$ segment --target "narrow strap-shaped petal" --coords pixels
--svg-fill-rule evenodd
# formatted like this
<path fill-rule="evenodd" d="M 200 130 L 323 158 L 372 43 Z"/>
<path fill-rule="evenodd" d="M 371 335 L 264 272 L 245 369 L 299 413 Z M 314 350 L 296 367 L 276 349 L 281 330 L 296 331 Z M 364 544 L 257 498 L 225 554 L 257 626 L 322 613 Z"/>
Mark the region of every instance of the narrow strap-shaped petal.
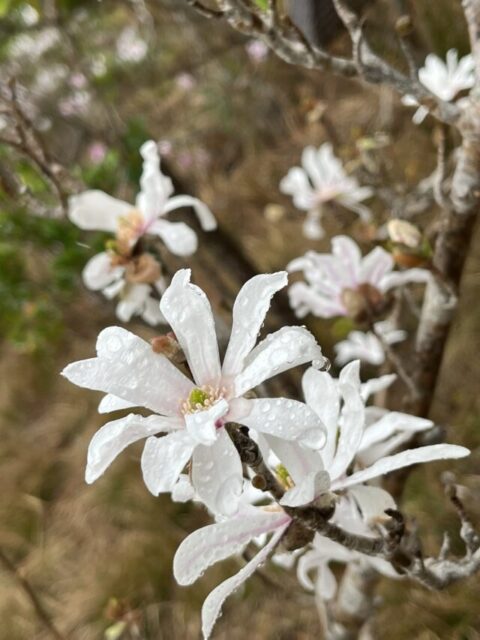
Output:
<path fill-rule="evenodd" d="M 182 269 L 175 274 L 170 285 L 162 296 L 160 309 L 171 326 L 184 352 L 196 383 L 200 386 L 208 384 L 218 384 L 220 377 L 220 364 L 218 347 L 213 316 L 210 304 L 204 292 L 198 287 L 190 283 L 190 277 L 191 273 L 189 269 Z"/>
<path fill-rule="evenodd" d="M 142 456 L 141 463 L 144 481 L 150 492 L 154 495 L 172 490 L 177 481 L 182 470 L 191 457 L 195 444 L 185 430 L 179 430 L 160 438 L 152 437 L 147 440 Z"/>
<path fill-rule="evenodd" d="M 250 562 L 249 562 L 235 575 L 223 582 L 212 591 L 206 599 L 202 608 L 202 629 L 204 640 L 208 640 L 211 634 L 214 625 L 220 613 L 224 601 L 230 595 L 253 574 L 260 565 L 265 562 L 268 557 L 280 540 L 288 524 L 288 522 L 277 530 L 270 540 Z"/>
<path fill-rule="evenodd" d="M 372 395 L 389 387 L 396 380 L 397 376 L 396 374 L 386 374 L 377 378 L 373 378 L 364 383 L 361 384 L 361 395 L 364 402 L 366 402 L 370 397 Z"/>
<path fill-rule="evenodd" d="M 124 400 L 112 394 L 108 394 L 103 397 L 98 406 L 98 412 L 102 414 L 111 412 L 121 410 L 132 408 L 136 406 L 130 402 Z"/>
<path fill-rule="evenodd" d="M 197 250 L 198 244 L 196 232 L 183 222 L 172 222 L 160 219 L 153 222 L 148 228 L 147 233 L 153 235 L 158 235 L 163 241 L 171 253 L 178 256 L 188 256 L 193 254 Z"/>
<path fill-rule="evenodd" d="M 389 438 L 397 432 L 404 431 L 412 433 L 432 428 L 435 424 L 430 420 L 399 412 L 389 412 L 377 421 L 366 428 L 364 432 L 359 450 L 362 451 L 379 442 L 381 442 Z"/>
<path fill-rule="evenodd" d="M 353 459 L 360 445 L 365 425 L 365 408 L 360 393 L 359 361 L 357 360 L 345 366 L 340 373 L 339 386 L 344 402 L 341 414 L 341 425 L 339 438 L 333 463 L 328 469 L 333 480 L 345 473 Z"/>
<path fill-rule="evenodd" d="M 67 366 L 61 374 L 79 386 L 110 393 L 137 406 L 142 406 L 162 414 L 172 416 L 179 414 L 181 402 L 188 397 L 193 385 L 181 372 L 162 355 L 154 353 L 149 344 L 133 334 L 119 327 L 109 327 L 100 333 L 97 342 L 98 357 L 73 363 Z"/>
<path fill-rule="evenodd" d="M 86 287 L 91 290 L 96 291 L 103 289 L 111 284 L 122 276 L 124 272 L 124 267 L 120 266 L 112 267 L 110 256 L 105 252 L 101 252 L 90 259 L 85 266 L 82 273 L 82 278 Z"/>
<path fill-rule="evenodd" d="M 163 215 L 182 207 L 192 207 L 194 210 L 199 220 L 201 226 L 204 231 L 211 231 L 217 228 L 217 223 L 213 214 L 207 205 L 197 198 L 187 195 L 179 195 L 170 198 L 163 209 Z"/>
<path fill-rule="evenodd" d="M 272 531 L 279 527 L 288 523 L 289 519 L 283 511 L 269 512 L 259 508 L 242 516 L 215 523 L 196 530 L 183 540 L 176 552 L 173 565 L 173 571 L 176 581 L 181 585 L 191 585 L 212 565 L 233 555 L 240 553 L 248 542 L 258 536 Z"/>
<path fill-rule="evenodd" d="M 242 424 L 261 433 L 271 435 L 287 440 L 294 440 L 307 447 L 314 449 L 319 449 L 325 444 L 326 434 L 325 426 L 317 414 L 304 403 L 283 398 L 273 399 L 249 399 L 245 401 L 250 409 L 249 413 L 239 420 Z"/>
<path fill-rule="evenodd" d="M 71 221 L 80 228 L 86 230 L 98 230 L 114 232 L 117 228 L 119 218 L 126 215 L 134 209 L 134 206 L 124 201 L 115 198 L 99 190 L 89 190 L 74 196 L 70 196 L 68 215 Z"/>
<path fill-rule="evenodd" d="M 261 274 L 253 277 L 244 284 L 237 297 L 233 309 L 233 318 L 231 334 L 223 364 L 222 372 L 223 376 L 233 376 L 241 371 L 244 360 L 253 349 L 271 303 L 271 299 L 275 293 L 287 285 L 288 279 L 287 273 L 285 271 L 272 274 Z"/>
<path fill-rule="evenodd" d="M 140 181 L 141 190 L 137 197 L 137 204 L 144 216 L 147 222 L 150 222 L 158 216 L 162 214 L 165 204 L 170 196 L 173 192 L 173 184 L 171 179 L 163 174 L 160 167 L 160 160 L 156 143 L 151 140 L 144 143 L 140 149 L 140 153 L 143 159 L 143 169 Z"/>
<path fill-rule="evenodd" d="M 446 459 L 456 459 L 468 456 L 471 452 L 466 448 L 458 445 L 438 444 L 404 451 L 377 461 L 371 466 L 361 471 L 359 471 L 345 478 L 337 480 L 332 483 L 332 490 L 337 490 L 360 484 L 372 479 L 386 474 L 401 468 L 420 463 Z"/>
<path fill-rule="evenodd" d="M 120 453 L 129 445 L 139 440 L 160 432 L 176 428 L 176 424 L 171 419 L 158 416 L 151 416 L 147 418 L 133 413 L 123 418 L 109 422 L 99 429 L 93 437 L 88 448 L 86 473 L 85 478 L 87 483 L 91 484 L 100 477 Z"/>
<path fill-rule="evenodd" d="M 237 511 L 240 496 L 242 491 L 243 483 L 242 465 L 238 453 L 225 429 L 221 427 L 217 433 L 217 437 L 214 443 L 209 446 L 198 445 L 195 449 L 192 461 L 192 483 L 198 496 L 213 513 L 231 516 Z"/>
<path fill-rule="evenodd" d="M 381 247 L 375 247 L 372 251 L 363 258 L 360 270 L 360 282 L 365 283 L 369 283 L 380 288 L 380 284 L 385 275 L 391 272 L 394 266 L 394 262 L 391 254 L 386 251 Z"/>
<path fill-rule="evenodd" d="M 303 327 L 295 326 L 291 327 L 285 327 L 268 336 L 252 350 L 245 362 L 244 370 L 235 378 L 235 388 L 236 396 L 240 396 L 257 386 L 266 380 L 291 368 L 314 361 L 317 366 L 321 366 L 326 362 L 321 350 L 313 335 Z"/>
<path fill-rule="evenodd" d="M 387 273 L 381 280 L 380 285 L 381 292 L 385 292 L 393 288 L 412 283 L 427 283 L 431 278 L 431 273 L 428 269 L 413 268 L 402 271 L 396 271 L 391 273 Z"/>

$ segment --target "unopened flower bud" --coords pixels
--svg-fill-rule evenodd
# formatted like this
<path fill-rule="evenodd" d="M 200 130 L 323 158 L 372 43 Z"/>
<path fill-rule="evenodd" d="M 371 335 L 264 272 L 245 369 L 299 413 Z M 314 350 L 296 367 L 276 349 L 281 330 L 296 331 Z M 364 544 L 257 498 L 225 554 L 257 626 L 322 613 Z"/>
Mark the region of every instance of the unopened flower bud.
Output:
<path fill-rule="evenodd" d="M 422 243 L 422 235 L 419 229 L 408 221 L 397 219 L 392 219 L 387 223 L 387 228 L 389 236 L 392 242 L 402 244 L 410 248 L 419 248 Z"/>
<path fill-rule="evenodd" d="M 173 333 L 171 332 L 164 335 L 154 337 L 151 341 L 152 350 L 156 353 L 163 355 L 173 362 L 179 364 L 185 360 L 183 352 Z"/>
<path fill-rule="evenodd" d="M 413 29 L 413 23 L 410 15 L 404 14 L 397 19 L 395 23 L 395 29 L 397 33 L 401 38 L 406 37 L 412 33 Z"/>
<path fill-rule="evenodd" d="M 265 490 L 267 485 L 265 477 L 261 475 L 256 475 L 252 478 L 251 482 L 253 487 L 259 490 L 263 491 Z"/>

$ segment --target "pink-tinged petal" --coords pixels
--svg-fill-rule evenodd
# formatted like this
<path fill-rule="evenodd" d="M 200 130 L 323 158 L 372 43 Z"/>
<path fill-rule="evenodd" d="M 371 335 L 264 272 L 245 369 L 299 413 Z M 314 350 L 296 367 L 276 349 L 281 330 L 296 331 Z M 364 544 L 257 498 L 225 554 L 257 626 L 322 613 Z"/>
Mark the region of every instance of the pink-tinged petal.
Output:
<path fill-rule="evenodd" d="M 375 524 L 378 519 L 384 517 L 386 509 L 396 509 L 396 504 L 392 496 L 386 491 L 378 487 L 365 485 L 357 485 L 349 489 L 349 495 L 352 495 L 362 514 L 363 520 L 368 524 Z"/>
<path fill-rule="evenodd" d="M 361 395 L 364 402 L 366 402 L 370 397 L 372 395 L 389 387 L 396 380 L 397 376 L 396 374 L 386 374 L 377 378 L 369 380 L 361 385 Z"/>
<path fill-rule="evenodd" d="M 263 434 L 272 435 L 285 440 L 294 440 L 308 448 L 319 449 L 325 444 L 326 432 L 325 426 L 317 414 L 304 403 L 283 398 L 273 399 L 247 399 L 251 411 L 240 420 L 242 424 Z"/>
<path fill-rule="evenodd" d="M 130 402 L 124 400 L 116 396 L 111 394 L 107 394 L 100 402 L 98 408 L 98 412 L 102 414 L 132 408 L 136 406 Z"/>
<path fill-rule="evenodd" d="M 288 289 L 289 302 L 297 317 L 302 318 L 311 313 L 317 317 L 328 318 L 346 315 L 346 310 L 342 303 L 335 298 L 330 298 L 315 291 L 315 289 L 302 282 L 296 282 Z"/>
<path fill-rule="evenodd" d="M 182 470 L 190 459 L 195 446 L 194 442 L 185 430 L 178 430 L 159 438 L 152 437 L 147 440 L 142 456 L 141 463 L 144 481 L 150 492 L 154 495 L 158 495 L 163 492 L 168 492 L 172 490 L 176 483 Z"/>
<path fill-rule="evenodd" d="M 289 523 L 289 518 L 283 511 L 269 512 L 258 508 L 244 515 L 206 526 L 191 533 L 179 546 L 174 557 L 173 569 L 174 577 L 179 585 L 191 585 L 212 565 L 233 555 L 239 554 L 251 540 L 258 536 L 272 531 Z"/>
<path fill-rule="evenodd" d="M 379 288 L 382 280 L 394 267 L 394 262 L 392 256 L 381 247 L 375 247 L 368 255 L 363 258 L 360 270 L 360 282 L 365 283 L 369 283 Z"/>
<path fill-rule="evenodd" d="M 327 439 L 321 454 L 326 468 L 330 468 L 333 459 L 336 446 L 339 423 L 340 409 L 340 399 L 338 387 L 336 382 L 328 372 L 321 372 L 311 367 L 304 374 L 302 380 L 302 387 L 305 400 L 308 406 L 312 408 L 326 426 L 327 432 Z"/>
<path fill-rule="evenodd" d="M 281 181 L 279 187 L 282 193 L 292 196 L 294 205 L 297 208 L 303 210 L 308 210 L 315 204 L 315 192 L 311 185 L 307 175 L 305 171 L 299 167 L 295 167 L 290 169 L 286 176 Z"/>
<path fill-rule="evenodd" d="M 245 362 L 245 369 L 235 378 L 235 396 L 240 396 L 257 386 L 266 380 L 291 368 L 310 362 L 315 362 L 316 366 L 322 366 L 326 361 L 314 336 L 304 327 L 285 327 L 268 336 L 251 351 Z"/>
<path fill-rule="evenodd" d="M 406 284 L 419 283 L 427 283 L 431 278 L 431 273 L 428 269 L 413 268 L 403 271 L 398 271 L 387 274 L 383 277 L 379 285 L 382 292 L 385 292 L 393 288 L 406 285 Z"/>
<path fill-rule="evenodd" d="M 110 257 L 106 252 L 102 252 L 90 258 L 83 270 L 82 276 L 85 286 L 89 289 L 95 291 L 100 290 L 106 287 L 116 280 L 122 277 L 124 272 L 124 268 L 120 266 L 112 267 Z"/>
<path fill-rule="evenodd" d="M 152 416 L 145 418 L 139 415 L 130 414 L 126 417 L 106 423 L 93 437 L 88 448 L 87 465 L 85 479 L 89 485 L 100 477 L 120 453 L 131 444 L 139 440 L 163 431 L 167 431 L 177 427 L 171 419 L 158 416 Z"/>
<path fill-rule="evenodd" d="M 263 274 L 253 277 L 244 284 L 237 297 L 233 309 L 233 318 L 231 334 L 223 364 L 222 372 L 223 376 L 234 376 L 242 370 L 244 361 L 255 345 L 258 336 L 271 303 L 272 296 L 288 284 L 288 277 L 285 271 L 272 274 Z"/>
<path fill-rule="evenodd" d="M 262 436 L 272 451 L 287 470 L 290 476 L 296 484 L 301 483 L 304 478 L 311 473 L 315 473 L 324 468 L 323 461 L 323 449 L 322 451 L 322 457 L 319 452 L 308 449 L 294 441 L 288 441 L 278 437 L 270 435 Z"/>
<path fill-rule="evenodd" d="M 340 235 L 333 238 L 331 242 L 332 246 L 332 254 L 340 260 L 344 270 L 348 272 L 352 284 L 360 283 L 361 263 L 361 253 L 359 247 L 352 239 L 347 236 Z"/>
<path fill-rule="evenodd" d="M 193 254 L 197 250 L 198 244 L 196 232 L 183 222 L 172 222 L 160 219 L 153 222 L 148 228 L 147 233 L 153 235 L 158 235 L 163 241 L 171 253 L 178 256 L 188 256 Z"/>
<path fill-rule="evenodd" d="M 207 205 L 197 198 L 187 195 L 178 195 L 169 199 L 163 210 L 163 216 L 174 210 L 184 207 L 192 207 L 194 210 L 199 220 L 201 226 L 204 231 L 211 231 L 217 228 L 217 223 L 213 214 Z"/>
<path fill-rule="evenodd" d="M 202 629 L 204 640 L 208 640 L 211 634 L 214 625 L 220 613 L 224 601 L 230 595 L 253 574 L 258 567 L 265 562 L 268 557 L 280 540 L 288 524 L 288 522 L 276 531 L 269 542 L 261 549 L 259 553 L 236 574 L 222 583 L 212 591 L 206 599 L 202 608 Z"/>
<path fill-rule="evenodd" d="M 469 455 L 470 451 L 466 448 L 461 446 L 445 444 L 437 444 L 404 451 L 377 461 L 371 466 L 366 469 L 355 473 L 345 478 L 337 480 L 332 483 L 332 490 L 337 490 L 360 484 L 377 477 L 385 475 L 395 470 L 420 463 L 428 462 L 447 459 L 455 459 L 462 458 Z"/>
<path fill-rule="evenodd" d="M 216 440 L 211 446 L 198 445 L 193 455 L 192 464 L 192 482 L 198 496 L 214 514 L 231 515 L 237 511 L 239 499 L 242 491 L 243 481 L 242 465 L 238 453 L 225 429 L 220 428 Z"/>
<path fill-rule="evenodd" d="M 186 415 L 185 420 L 186 427 L 193 441 L 200 444 L 209 446 L 214 443 L 217 437 L 217 431 L 216 424 L 219 419 L 225 416 L 229 409 L 229 405 L 225 399 L 221 399 L 212 406 Z"/>
<path fill-rule="evenodd" d="M 178 415 L 182 401 L 188 397 L 194 385 L 163 355 L 154 353 L 149 344 L 133 334 L 119 327 L 109 327 L 101 332 L 97 341 L 97 350 L 99 357 L 81 361 L 68 365 L 61 374 L 79 386 L 109 393 L 134 404 L 168 416 Z"/>
<path fill-rule="evenodd" d="M 323 470 L 309 473 L 301 482 L 286 492 L 279 503 L 284 506 L 297 507 L 309 504 L 322 494 L 328 491 L 330 487 L 330 478 L 329 473 Z"/>
<path fill-rule="evenodd" d="M 68 216 L 73 223 L 80 228 L 86 230 L 98 230 L 114 232 L 117 230 L 118 220 L 132 211 L 133 205 L 113 197 L 99 190 L 89 190 L 70 198 Z"/>
<path fill-rule="evenodd" d="M 368 449 L 372 446 L 389 438 L 398 432 L 402 432 L 406 431 L 412 434 L 416 432 L 425 430 L 433 427 L 434 423 L 430 420 L 399 412 L 388 412 L 388 413 L 366 428 L 364 432 L 359 450 L 363 451 Z"/>
<path fill-rule="evenodd" d="M 365 423 L 365 408 L 360 393 L 359 361 L 357 360 L 345 366 L 340 373 L 339 386 L 344 403 L 341 413 L 341 427 L 334 459 L 329 469 L 332 478 L 337 478 L 345 473 L 358 450 L 363 434 Z"/>
<path fill-rule="evenodd" d="M 182 269 L 175 274 L 170 285 L 162 296 L 160 309 L 171 326 L 183 350 L 197 385 L 218 384 L 221 373 L 218 347 L 213 316 L 210 304 L 204 292 L 198 287 L 190 283 L 190 277 L 191 273 L 189 269 Z"/>

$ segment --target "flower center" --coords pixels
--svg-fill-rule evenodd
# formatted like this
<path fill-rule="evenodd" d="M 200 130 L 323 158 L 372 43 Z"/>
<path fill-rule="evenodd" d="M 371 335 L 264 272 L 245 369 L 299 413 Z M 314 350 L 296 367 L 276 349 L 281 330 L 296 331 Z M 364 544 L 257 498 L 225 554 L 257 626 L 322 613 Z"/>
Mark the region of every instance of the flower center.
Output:
<path fill-rule="evenodd" d="M 226 391 L 224 387 L 218 388 L 208 385 L 202 385 L 204 386 L 194 388 L 190 393 L 187 399 L 183 403 L 181 409 L 183 414 L 189 414 L 198 412 L 209 408 L 225 396 Z"/>
<path fill-rule="evenodd" d="M 116 236 L 119 254 L 126 255 L 138 239 L 142 234 L 145 222 L 141 213 L 137 209 L 133 209 L 127 214 L 119 218 Z"/>
<path fill-rule="evenodd" d="M 384 311 L 385 303 L 385 299 L 382 293 L 375 287 L 367 282 L 359 285 L 356 289 L 350 288 L 345 288 L 342 292 L 341 297 L 341 301 L 345 308 L 349 317 L 356 321 L 362 322 L 369 319 L 372 316 L 376 317 Z"/>

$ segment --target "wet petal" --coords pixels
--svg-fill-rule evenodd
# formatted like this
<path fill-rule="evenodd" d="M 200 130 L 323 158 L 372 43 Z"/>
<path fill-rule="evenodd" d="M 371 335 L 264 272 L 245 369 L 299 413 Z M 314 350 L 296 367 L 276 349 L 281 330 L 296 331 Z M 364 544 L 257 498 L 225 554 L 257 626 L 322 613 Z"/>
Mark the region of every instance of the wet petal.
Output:
<path fill-rule="evenodd" d="M 313 335 L 306 329 L 302 327 L 285 327 L 269 335 L 258 345 L 251 352 L 245 362 L 244 370 L 235 378 L 235 396 L 240 396 L 268 379 L 289 369 L 308 362 L 315 362 L 316 366 L 322 366 L 325 362 L 321 349 Z"/>
<path fill-rule="evenodd" d="M 228 403 L 223 398 L 212 406 L 195 412 L 190 414 L 185 415 L 186 428 L 193 440 L 200 444 L 209 446 L 217 439 L 217 429 L 216 424 L 219 419 L 226 415 L 229 409 Z"/>
<path fill-rule="evenodd" d="M 287 470 L 290 476 L 296 484 L 301 483 L 306 476 L 310 474 L 315 473 L 324 468 L 323 461 L 323 449 L 321 453 L 304 447 L 294 441 L 289 441 L 270 435 L 265 435 L 264 438 L 271 450 Z"/>
<path fill-rule="evenodd" d="M 105 413 L 132 408 L 136 406 L 130 402 L 124 400 L 112 394 L 108 394 L 100 401 L 98 408 L 98 412 L 102 414 Z"/>
<path fill-rule="evenodd" d="M 434 427 L 434 423 L 430 420 L 399 412 L 389 412 L 376 422 L 367 427 L 363 435 L 360 447 L 360 451 L 366 450 L 372 446 L 389 438 L 398 432 L 406 431 L 406 432 L 413 433 Z"/>
<path fill-rule="evenodd" d="M 467 456 L 471 453 L 467 448 L 455 445 L 442 444 L 438 444 L 405 451 L 379 460 L 371 466 L 361 471 L 359 471 L 345 478 L 337 480 L 332 483 L 332 490 L 337 490 L 356 485 L 386 474 L 398 469 L 420 463 L 446 459 L 455 459 Z"/>
<path fill-rule="evenodd" d="M 251 399 L 247 400 L 250 412 L 239 421 L 244 425 L 261 433 L 272 435 L 285 440 L 294 440 L 307 447 L 314 449 L 319 449 L 324 445 L 326 434 L 325 426 L 317 414 L 304 403 L 283 398 L 273 399 Z"/>
<path fill-rule="evenodd" d="M 253 574 L 258 567 L 265 562 L 268 557 L 280 540 L 288 523 L 277 530 L 270 540 L 251 561 L 246 564 L 238 573 L 222 583 L 211 592 L 205 601 L 202 610 L 202 629 L 204 640 L 208 640 L 211 634 L 214 625 L 219 615 L 224 601 L 230 595 Z"/>
<path fill-rule="evenodd" d="M 176 422 L 169 418 L 163 418 L 159 416 L 152 416 L 145 418 L 139 415 L 129 414 L 128 416 L 107 423 L 93 436 L 88 449 L 86 474 L 85 476 L 86 482 L 90 484 L 100 477 L 120 453 L 129 445 L 139 440 L 160 432 L 177 428 Z"/>
<path fill-rule="evenodd" d="M 330 487 L 330 476 L 325 470 L 319 470 L 321 471 L 311 472 L 303 479 L 301 483 L 297 484 L 286 492 L 279 503 L 284 506 L 297 507 L 309 504 L 322 494 L 328 491 Z"/>
<path fill-rule="evenodd" d="M 194 453 L 192 463 L 192 482 L 198 496 L 211 511 L 215 514 L 231 515 L 237 511 L 239 498 L 241 494 L 243 483 L 242 465 L 238 453 L 225 429 L 221 428 L 217 433 L 217 438 L 211 446 L 198 445 Z"/>
<path fill-rule="evenodd" d="M 150 492 L 154 495 L 172 490 L 176 483 L 181 472 L 191 457 L 195 444 L 185 430 L 179 430 L 160 438 L 152 437 L 147 440 L 142 456 L 141 463 L 144 481 Z"/>
<path fill-rule="evenodd" d="M 222 372 L 225 377 L 235 375 L 241 371 L 246 357 L 251 351 L 255 345 L 273 296 L 279 290 L 287 285 L 288 277 L 286 272 L 280 272 L 273 274 L 263 274 L 253 277 L 244 284 L 237 297 L 233 309 L 233 318 L 231 334 L 223 364 Z"/>
<path fill-rule="evenodd" d="M 162 296 L 160 309 L 171 326 L 184 352 L 197 385 L 216 384 L 220 381 L 220 364 L 218 347 L 213 316 L 210 304 L 204 292 L 198 287 L 190 283 L 190 277 L 191 273 L 189 269 L 182 269 L 175 274 L 170 285 Z"/>
<path fill-rule="evenodd" d="M 163 355 L 154 353 L 150 345 L 140 338 L 120 327 L 109 327 L 100 333 L 97 342 L 98 357 L 73 363 L 67 366 L 61 374 L 78 386 L 110 393 L 137 406 L 142 406 L 162 414 L 172 416 L 179 414 L 181 402 L 187 398 L 194 385 Z"/>

